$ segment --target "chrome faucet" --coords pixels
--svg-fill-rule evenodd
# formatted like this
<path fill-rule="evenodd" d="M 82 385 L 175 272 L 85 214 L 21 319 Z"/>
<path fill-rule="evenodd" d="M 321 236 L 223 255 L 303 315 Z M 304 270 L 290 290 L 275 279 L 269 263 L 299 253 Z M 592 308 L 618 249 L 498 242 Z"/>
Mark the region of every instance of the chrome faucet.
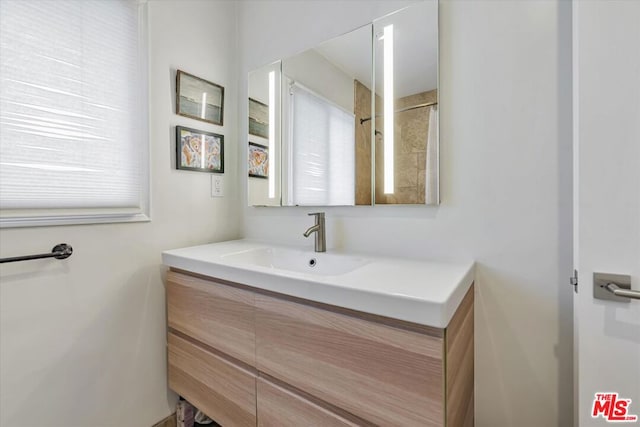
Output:
<path fill-rule="evenodd" d="M 326 252 L 325 217 L 325 212 L 318 212 L 316 213 L 309 213 L 308 216 L 315 216 L 315 225 L 312 226 L 303 233 L 304 237 L 309 237 L 312 233 L 316 232 L 315 239 L 315 252 Z"/>

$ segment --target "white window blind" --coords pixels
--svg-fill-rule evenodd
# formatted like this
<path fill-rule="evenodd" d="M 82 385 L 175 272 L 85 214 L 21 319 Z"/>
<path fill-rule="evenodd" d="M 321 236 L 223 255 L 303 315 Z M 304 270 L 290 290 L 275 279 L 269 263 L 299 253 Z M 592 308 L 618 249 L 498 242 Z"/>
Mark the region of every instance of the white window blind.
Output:
<path fill-rule="evenodd" d="M 355 205 L 355 119 L 353 114 L 297 84 L 292 84 L 290 94 L 290 120 L 288 144 L 290 150 L 289 165 L 291 171 L 288 178 L 288 203 L 292 205 L 318 206 L 323 205 Z"/>
<path fill-rule="evenodd" d="M 0 209 L 2 226 L 54 223 L 120 221 L 145 219 L 148 212 L 148 161 L 146 56 L 144 4 L 136 0 L 1 0 L 0 5 Z"/>

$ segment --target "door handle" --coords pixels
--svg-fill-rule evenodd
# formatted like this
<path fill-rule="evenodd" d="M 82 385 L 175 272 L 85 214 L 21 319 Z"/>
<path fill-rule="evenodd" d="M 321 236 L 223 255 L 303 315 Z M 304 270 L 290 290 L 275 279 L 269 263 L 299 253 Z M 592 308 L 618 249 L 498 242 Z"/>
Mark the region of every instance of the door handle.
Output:
<path fill-rule="evenodd" d="M 626 275 L 599 273 L 594 273 L 593 282 L 594 292 L 594 298 L 628 303 L 632 299 L 640 300 L 640 291 L 631 290 L 631 276 Z"/>
<path fill-rule="evenodd" d="M 634 299 L 640 299 L 640 291 L 636 291 L 624 288 L 625 289 L 621 288 L 617 283 L 609 282 L 603 288 L 612 293 L 616 296 Z"/>

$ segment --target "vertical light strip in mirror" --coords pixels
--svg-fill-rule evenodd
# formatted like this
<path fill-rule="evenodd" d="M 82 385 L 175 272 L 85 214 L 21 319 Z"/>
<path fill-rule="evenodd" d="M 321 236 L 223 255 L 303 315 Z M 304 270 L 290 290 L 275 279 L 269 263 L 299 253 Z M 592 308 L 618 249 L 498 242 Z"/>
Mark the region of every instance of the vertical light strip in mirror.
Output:
<path fill-rule="evenodd" d="M 268 112 L 269 116 L 268 129 L 268 145 L 269 149 L 268 158 L 268 196 L 270 199 L 275 198 L 275 154 L 274 150 L 275 144 L 275 71 L 270 71 L 268 76 L 269 84 L 269 99 Z"/>
<path fill-rule="evenodd" d="M 383 93 L 384 97 L 384 194 L 394 194 L 394 70 L 393 61 L 394 57 L 393 46 L 394 41 L 393 34 L 393 25 L 389 25 L 384 27 L 383 37 L 384 83 Z"/>

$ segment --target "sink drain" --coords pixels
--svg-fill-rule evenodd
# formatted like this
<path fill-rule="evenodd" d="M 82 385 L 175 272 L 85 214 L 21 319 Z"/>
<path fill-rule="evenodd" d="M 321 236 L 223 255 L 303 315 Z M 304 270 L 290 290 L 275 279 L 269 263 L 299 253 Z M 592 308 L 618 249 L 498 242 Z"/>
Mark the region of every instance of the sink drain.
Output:
<path fill-rule="evenodd" d="M 309 267 L 315 267 L 317 263 L 317 260 L 315 258 L 311 258 L 308 263 Z"/>

